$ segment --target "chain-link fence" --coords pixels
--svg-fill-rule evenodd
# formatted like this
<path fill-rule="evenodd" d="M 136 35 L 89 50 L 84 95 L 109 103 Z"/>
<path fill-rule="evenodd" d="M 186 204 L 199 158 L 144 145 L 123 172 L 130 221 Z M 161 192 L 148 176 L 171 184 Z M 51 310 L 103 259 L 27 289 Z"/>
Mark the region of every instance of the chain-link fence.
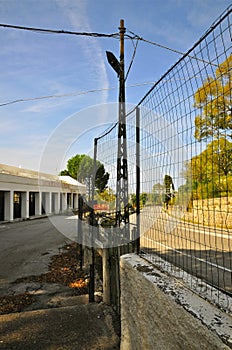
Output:
<path fill-rule="evenodd" d="M 232 295 L 232 123 L 231 76 L 232 62 L 231 39 L 231 6 L 210 28 L 194 46 L 175 64 L 161 78 L 144 97 L 135 108 L 127 107 L 126 130 L 127 134 L 128 204 L 130 208 L 130 231 L 139 224 L 137 232 L 140 236 L 141 251 L 145 253 L 147 258 L 169 269 L 179 277 L 187 279 L 191 286 L 205 296 L 209 292 L 215 301 L 220 301 L 228 309 L 229 298 L 224 295 Z M 117 136 L 117 123 L 97 139 L 97 159 L 104 165 L 110 176 L 105 198 L 95 198 L 98 202 L 107 204 L 107 212 L 115 212 L 116 190 L 118 134 Z M 214 288 L 205 287 L 210 285 Z"/>

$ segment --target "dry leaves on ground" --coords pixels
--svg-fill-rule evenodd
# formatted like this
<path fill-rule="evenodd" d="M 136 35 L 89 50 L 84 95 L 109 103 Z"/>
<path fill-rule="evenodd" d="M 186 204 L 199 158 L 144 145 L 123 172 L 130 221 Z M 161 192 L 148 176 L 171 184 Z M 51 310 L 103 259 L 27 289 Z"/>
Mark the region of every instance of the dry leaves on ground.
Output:
<path fill-rule="evenodd" d="M 35 282 L 42 283 L 59 283 L 67 286 L 71 288 L 74 295 L 82 295 L 88 293 L 88 278 L 85 271 L 81 271 L 79 267 L 79 262 L 78 245 L 75 243 L 64 246 L 62 250 L 62 253 L 51 258 L 51 262 L 49 266 L 49 270 L 47 273 L 36 276 L 29 276 L 24 278 L 20 278 L 15 281 L 14 284 L 23 283 Z M 27 292 L 19 294 L 13 295 L 9 295 L 0 297 L 0 314 L 15 312 L 19 312 L 25 309 L 29 305 L 35 302 L 36 298 L 34 295 Z"/>

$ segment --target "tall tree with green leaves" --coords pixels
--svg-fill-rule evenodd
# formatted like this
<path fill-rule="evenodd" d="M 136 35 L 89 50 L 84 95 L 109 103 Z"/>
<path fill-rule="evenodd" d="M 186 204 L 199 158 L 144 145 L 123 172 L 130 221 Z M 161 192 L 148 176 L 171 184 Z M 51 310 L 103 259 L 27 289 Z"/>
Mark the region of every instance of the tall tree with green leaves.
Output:
<path fill-rule="evenodd" d="M 163 203 L 165 188 L 164 184 L 159 183 L 155 183 L 153 186 L 152 191 L 153 202 L 157 204 L 161 204 Z"/>
<path fill-rule="evenodd" d="M 90 156 L 83 154 L 80 155 L 78 154 L 68 160 L 67 165 L 67 170 L 64 170 L 59 174 L 64 175 L 68 175 L 79 181 L 83 183 L 86 183 L 88 187 L 89 186 L 93 173 L 93 169 L 94 161 Z M 104 165 L 101 162 L 97 161 L 96 164 L 95 185 L 97 190 L 102 193 L 107 187 L 108 182 L 109 178 L 109 173 L 105 171 Z"/>
<path fill-rule="evenodd" d="M 172 198 L 173 198 L 175 189 L 172 177 L 171 176 L 166 174 L 164 177 L 164 185 L 165 191 L 164 200 L 165 208 L 168 209 L 168 206 Z"/>
<path fill-rule="evenodd" d="M 197 199 L 202 198 L 217 197 L 220 195 L 226 195 L 226 192 L 230 191 L 232 184 L 232 143 L 222 136 L 221 138 L 214 140 L 208 144 L 205 150 L 198 155 L 194 156 L 186 165 L 185 177 L 187 181 L 187 185 L 191 184 L 193 192 L 193 198 Z"/>
<path fill-rule="evenodd" d="M 224 136 L 225 137 L 228 132 L 228 137 L 232 138 L 232 99 L 231 95 L 232 81 L 232 54 L 225 61 L 221 63 L 215 71 L 214 77 L 209 77 L 205 80 L 203 85 L 197 90 L 194 97 L 195 101 L 194 106 L 198 108 L 200 111 L 199 115 L 195 119 L 195 138 L 200 141 L 209 138 L 219 138 Z"/>
<path fill-rule="evenodd" d="M 213 178 L 221 176 L 227 176 L 228 174 L 232 174 L 232 143 L 225 138 L 220 138 L 219 140 L 215 140 L 208 144 L 205 150 L 198 155 L 192 158 L 190 162 L 187 165 L 187 170 L 186 174 L 191 174 L 192 179 L 196 181 L 203 182 L 209 182 Z"/>
<path fill-rule="evenodd" d="M 232 144 L 229 139 L 232 139 L 232 100 L 231 96 L 232 78 L 232 55 L 230 55 L 215 69 L 215 73 L 204 81 L 203 85 L 196 90 L 194 97 L 194 106 L 198 108 L 199 113 L 195 119 L 195 137 L 198 141 L 207 140 L 211 141 L 203 152 L 195 156 L 187 163 L 185 176 L 187 181 L 183 188 L 187 188 L 192 187 L 192 199 L 215 197 L 227 194 L 231 187 L 232 163 Z"/>

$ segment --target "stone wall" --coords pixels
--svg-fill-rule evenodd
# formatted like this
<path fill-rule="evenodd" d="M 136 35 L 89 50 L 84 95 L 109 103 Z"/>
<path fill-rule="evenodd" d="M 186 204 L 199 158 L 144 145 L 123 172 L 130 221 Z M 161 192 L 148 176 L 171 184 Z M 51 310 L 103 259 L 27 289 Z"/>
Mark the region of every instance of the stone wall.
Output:
<path fill-rule="evenodd" d="M 229 315 L 224 313 L 183 286 L 180 282 L 167 275 L 140 257 L 134 254 L 128 254 L 121 257 L 120 266 L 121 288 L 121 325 L 122 329 L 121 346 L 121 350 L 167 350 L 171 349 L 175 350 L 188 349 L 202 350 L 227 349 L 232 348 L 232 339 L 231 335 L 232 319 Z M 203 325 L 204 319 L 199 318 L 205 313 L 205 323 L 208 325 Z M 216 327 L 217 319 L 220 319 L 220 326 Z"/>
<path fill-rule="evenodd" d="M 192 207 L 189 212 L 184 213 L 182 219 L 201 225 L 230 229 L 232 228 L 232 206 L 231 208 L 232 198 L 230 197 L 222 197 L 220 198 L 214 198 L 195 200 L 193 202 Z"/>

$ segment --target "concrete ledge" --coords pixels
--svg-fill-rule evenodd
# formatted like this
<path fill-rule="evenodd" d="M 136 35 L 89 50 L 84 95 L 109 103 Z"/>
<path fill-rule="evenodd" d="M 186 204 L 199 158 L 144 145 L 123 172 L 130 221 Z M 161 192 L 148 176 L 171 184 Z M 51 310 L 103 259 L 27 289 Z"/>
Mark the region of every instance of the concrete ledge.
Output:
<path fill-rule="evenodd" d="M 180 280 L 168 275 L 137 255 L 133 254 L 128 254 L 121 257 L 120 265 L 121 287 L 121 325 L 122 329 L 121 346 L 121 350 L 139 350 L 144 349 L 148 350 L 189 349 L 201 350 L 228 349 L 232 348 L 232 317 L 214 306 L 191 291 Z"/>

